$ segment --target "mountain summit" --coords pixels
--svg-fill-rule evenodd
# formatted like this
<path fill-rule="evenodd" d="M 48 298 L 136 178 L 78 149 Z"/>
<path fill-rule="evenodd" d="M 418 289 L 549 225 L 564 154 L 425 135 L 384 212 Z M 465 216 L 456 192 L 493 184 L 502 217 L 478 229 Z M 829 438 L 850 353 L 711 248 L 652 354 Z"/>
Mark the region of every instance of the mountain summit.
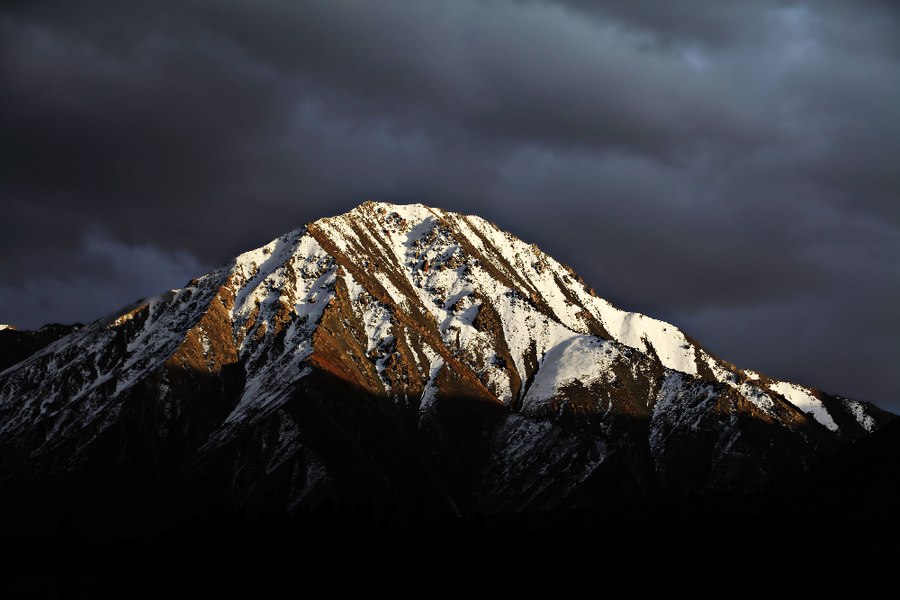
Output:
<path fill-rule="evenodd" d="M 569 268 L 485 220 L 428 207 L 368 202 L 343 215 L 310 223 L 191 282 L 75 330 L 0 373 L 0 502 L 7 511 L 54 511 L 128 523 L 212 506 L 251 513 L 287 511 L 328 501 L 408 508 L 425 505 L 454 514 L 490 513 L 596 505 L 628 499 L 758 490 L 801 472 L 894 418 L 870 404 L 841 398 L 733 366 L 712 355 L 673 325 L 617 308 L 595 295 Z"/>

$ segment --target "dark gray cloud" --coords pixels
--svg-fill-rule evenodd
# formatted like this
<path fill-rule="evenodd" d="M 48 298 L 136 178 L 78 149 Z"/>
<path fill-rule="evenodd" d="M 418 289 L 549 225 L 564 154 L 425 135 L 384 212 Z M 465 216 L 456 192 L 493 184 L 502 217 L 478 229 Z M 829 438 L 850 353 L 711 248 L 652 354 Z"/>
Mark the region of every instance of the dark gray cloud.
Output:
<path fill-rule="evenodd" d="M 673 321 L 729 362 L 900 410 L 900 323 L 892 310 L 900 301 L 900 98 L 900 8 L 891 2 L 829 0 L 820 2 L 602 2 L 571 0 L 323 2 L 161 1 L 19 3 L 0 8 L 0 165 L 0 321 L 33 328 L 49 321 L 88 321 L 134 300 L 172 287 L 310 220 L 343 212 L 368 199 L 420 202 L 484 216 L 570 265 L 602 295 L 619 306 Z"/>

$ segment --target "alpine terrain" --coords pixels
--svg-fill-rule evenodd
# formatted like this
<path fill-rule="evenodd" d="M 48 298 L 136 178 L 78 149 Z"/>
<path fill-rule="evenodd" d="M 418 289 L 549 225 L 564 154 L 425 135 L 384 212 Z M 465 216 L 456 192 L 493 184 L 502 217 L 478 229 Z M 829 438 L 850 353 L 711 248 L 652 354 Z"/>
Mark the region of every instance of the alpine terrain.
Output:
<path fill-rule="evenodd" d="M 834 396 L 734 366 L 714 356 L 673 325 L 614 307 L 596 295 L 571 269 L 483 219 L 419 205 L 366 203 L 346 214 L 309 223 L 201 277 L 90 324 L 58 330 L 53 342 L 17 337 L 20 355 L 0 373 L 0 509 L 11 527 L 62 514 L 100 528 L 148 529 L 211 509 L 253 515 L 291 512 L 325 504 L 363 506 L 373 510 L 468 515 L 611 506 L 624 501 L 760 491 L 799 474 L 894 418 L 870 404 Z"/>

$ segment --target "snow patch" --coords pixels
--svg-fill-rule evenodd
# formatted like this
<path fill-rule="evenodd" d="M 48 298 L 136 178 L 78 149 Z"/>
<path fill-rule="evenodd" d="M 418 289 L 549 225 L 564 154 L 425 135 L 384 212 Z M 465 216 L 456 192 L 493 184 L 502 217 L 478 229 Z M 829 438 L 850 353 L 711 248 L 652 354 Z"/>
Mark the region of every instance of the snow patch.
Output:
<path fill-rule="evenodd" d="M 542 404 L 558 395 L 562 387 L 575 383 L 587 387 L 592 383 L 604 380 L 609 376 L 608 371 L 613 360 L 618 356 L 618 352 L 609 352 L 612 343 L 593 336 L 576 335 L 551 347 L 546 354 L 534 380 L 523 401 L 523 412 L 528 413 L 533 411 Z"/>
<path fill-rule="evenodd" d="M 769 389 L 784 396 L 789 402 L 805 413 L 809 414 L 817 421 L 832 431 L 838 431 L 838 427 L 831 416 L 826 409 L 822 402 L 811 393 L 808 389 L 797 384 L 781 381 L 769 383 Z"/>
<path fill-rule="evenodd" d="M 878 427 L 873 417 L 867 413 L 863 404 L 857 401 L 846 399 L 842 399 L 842 403 L 845 408 L 864 429 L 868 432 L 873 432 Z"/>

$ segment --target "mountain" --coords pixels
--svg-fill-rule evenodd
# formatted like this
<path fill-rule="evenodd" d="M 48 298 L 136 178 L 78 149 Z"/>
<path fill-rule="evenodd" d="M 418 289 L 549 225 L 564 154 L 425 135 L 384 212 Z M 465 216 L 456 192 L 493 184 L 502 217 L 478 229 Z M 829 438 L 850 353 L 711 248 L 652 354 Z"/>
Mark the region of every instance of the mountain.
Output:
<path fill-rule="evenodd" d="M 567 267 L 483 219 L 421 206 L 366 203 L 346 214 L 309 223 L 191 282 L 66 333 L 0 372 L 0 512 L 8 531 L 53 533 L 62 514 L 83 532 L 156 532 L 208 512 L 258 517 L 330 506 L 362 507 L 376 514 L 469 516 L 617 506 L 623 503 L 758 492 L 795 477 L 895 418 L 871 404 L 830 395 L 733 366 L 714 356 L 675 326 L 615 307 L 599 297 Z"/>

